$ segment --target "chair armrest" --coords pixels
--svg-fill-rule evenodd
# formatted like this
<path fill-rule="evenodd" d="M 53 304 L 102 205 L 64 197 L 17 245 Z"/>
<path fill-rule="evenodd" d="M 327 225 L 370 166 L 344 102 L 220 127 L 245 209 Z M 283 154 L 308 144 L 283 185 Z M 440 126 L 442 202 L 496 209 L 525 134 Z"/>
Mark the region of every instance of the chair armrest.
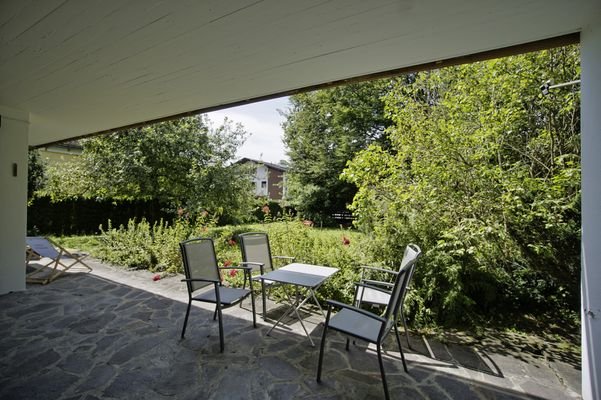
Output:
<path fill-rule="evenodd" d="M 382 322 L 386 322 L 386 319 L 366 310 L 361 309 L 354 306 L 339 302 L 339 301 L 332 300 L 328 299 L 327 303 L 330 307 L 334 307 L 343 309 L 347 309 L 364 315 L 372 318 L 375 320 Z"/>
<path fill-rule="evenodd" d="M 375 286 L 385 286 L 389 288 L 390 288 L 394 287 L 394 283 L 388 282 L 379 281 L 367 279 L 363 279 L 359 282 L 362 284 L 367 284 Z"/>
<path fill-rule="evenodd" d="M 386 294 L 390 294 L 390 290 L 388 290 L 375 286 L 367 284 L 361 283 L 355 283 L 356 288 L 358 287 L 362 287 L 370 289 L 381 292 Z"/>
<path fill-rule="evenodd" d="M 246 270 L 252 270 L 252 267 L 250 266 L 225 266 L 223 267 L 218 267 L 219 270 L 223 270 L 234 269 L 239 270 L 237 269 Z"/>
<path fill-rule="evenodd" d="M 398 271 L 391 270 L 377 267 L 367 266 L 361 266 L 358 268 L 374 271 L 380 272 L 393 274 L 394 275 L 398 275 Z"/>
<path fill-rule="evenodd" d="M 240 262 L 240 266 L 241 265 L 250 273 L 252 273 L 252 270 L 253 266 L 258 266 L 260 271 L 260 275 L 264 273 L 264 263 L 256 262 L 246 262 L 242 261 L 244 262 Z"/>
<path fill-rule="evenodd" d="M 239 263 L 242 265 L 246 265 L 246 264 L 250 265 L 259 266 L 264 266 L 264 263 L 256 262 L 250 262 L 248 261 L 244 262 L 244 261 Z"/>
<path fill-rule="evenodd" d="M 182 279 L 181 282 L 210 282 L 217 283 L 221 282 L 219 280 L 207 279 Z"/>

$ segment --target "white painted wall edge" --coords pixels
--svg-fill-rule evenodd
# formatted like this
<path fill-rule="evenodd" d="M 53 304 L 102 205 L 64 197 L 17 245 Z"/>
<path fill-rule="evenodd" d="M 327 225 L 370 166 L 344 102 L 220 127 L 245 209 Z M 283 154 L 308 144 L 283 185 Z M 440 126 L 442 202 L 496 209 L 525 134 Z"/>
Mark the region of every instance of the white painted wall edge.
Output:
<path fill-rule="evenodd" d="M 600 178 L 601 169 L 601 99 L 601 16 L 597 15 L 591 24 L 581 31 L 581 59 L 582 75 L 581 92 L 582 96 L 581 117 L 582 183 L 582 268 L 581 277 L 582 313 L 582 395 L 585 400 L 601 399 L 601 290 L 601 222 L 601 183 Z"/>
<path fill-rule="evenodd" d="M 28 161 L 28 113 L 0 106 L 0 222 L 0 275 L 0 294 L 23 290 L 25 289 L 25 243 L 27 216 L 27 183 Z"/>

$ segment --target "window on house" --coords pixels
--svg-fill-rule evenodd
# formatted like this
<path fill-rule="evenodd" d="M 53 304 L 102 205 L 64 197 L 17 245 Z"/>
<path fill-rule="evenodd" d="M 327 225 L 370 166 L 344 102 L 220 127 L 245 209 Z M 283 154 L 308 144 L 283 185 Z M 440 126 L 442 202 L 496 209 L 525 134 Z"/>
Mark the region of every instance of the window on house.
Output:
<path fill-rule="evenodd" d="M 261 187 L 262 189 L 266 189 L 267 187 L 267 181 L 261 181 Z"/>

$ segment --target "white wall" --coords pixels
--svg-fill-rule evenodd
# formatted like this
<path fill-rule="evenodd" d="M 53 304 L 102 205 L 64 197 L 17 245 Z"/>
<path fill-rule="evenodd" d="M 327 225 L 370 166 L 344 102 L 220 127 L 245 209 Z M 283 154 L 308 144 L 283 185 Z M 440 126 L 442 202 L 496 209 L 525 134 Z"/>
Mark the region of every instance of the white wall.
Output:
<path fill-rule="evenodd" d="M 268 180 L 268 168 L 263 165 L 257 165 L 255 175 L 253 179 L 255 186 L 255 195 L 260 196 L 267 196 L 268 194 L 269 181 Z M 262 188 L 261 183 L 266 182 L 265 188 Z"/>
<path fill-rule="evenodd" d="M 582 110 L 582 272 L 582 392 L 584 400 L 601 399 L 600 377 L 601 373 L 601 19 L 598 15 L 594 23 L 584 29 L 581 35 L 581 60 L 582 72 L 581 76 Z"/>
<path fill-rule="evenodd" d="M 25 290 L 25 245 L 27 210 L 27 182 L 28 128 L 27 115 L 4 107 L 0 107 L 1 124 L 0 129 L 0 295 L 13 291 Z M 13 176 L 13 164 L 17 165 L 17 177 Z"/>

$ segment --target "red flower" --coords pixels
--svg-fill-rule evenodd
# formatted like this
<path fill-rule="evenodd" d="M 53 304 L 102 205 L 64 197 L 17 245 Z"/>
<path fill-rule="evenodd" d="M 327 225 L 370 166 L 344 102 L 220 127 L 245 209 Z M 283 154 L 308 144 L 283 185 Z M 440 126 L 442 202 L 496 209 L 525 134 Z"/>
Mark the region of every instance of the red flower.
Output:
<path fill-rule="evenodd" d="M 268 214 L 270 214 L 270 209 L 268 205 L 266 205 L 262 207 L 262 212 L 267 215 Z"/>
<path fill-rule="evenodd" d="M 350 239 L 344 236 L 343 236 L 342 240 L 342 244 L 346 246 L 350 245 Z"/>
<path fill-rule="evenodd" d="M 233 260 L 225 260 L 223 264 L 225 267 L 230 266 L 231 266 L 233 262 L 231 261 Z"/>
<path fill-rule="evenodd" d="M 234 239 L 230 239 L 229 238 L 228 243 L 230 246 L 234 246 L 236 245 L 236 241 Z"/>
<path fill-rule="evenodd" d="M 229 272 L 230 277 L 235 277 L 237 275 L 238 271 L 234 269 L 231 269 Z"/>
<path fill-rule="evenodd" d="M 157 281 L 161 279 L 161 278 L 160 274 L 155 274 L 152 279 L 153 281 Z"/>

